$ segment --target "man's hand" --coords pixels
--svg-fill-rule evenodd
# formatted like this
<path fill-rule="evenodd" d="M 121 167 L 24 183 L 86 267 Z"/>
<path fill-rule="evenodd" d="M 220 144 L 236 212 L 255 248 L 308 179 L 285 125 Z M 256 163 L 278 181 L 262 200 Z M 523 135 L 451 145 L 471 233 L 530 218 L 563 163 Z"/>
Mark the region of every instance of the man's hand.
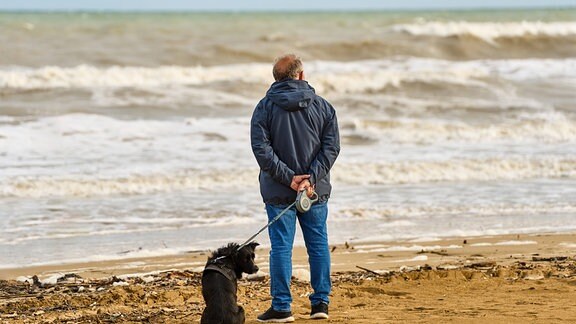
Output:
<path fill-rule="evenodd" d="M 302 181 L 298 187 L 298 192 L 305 190 L 306 190 L 306 193 L 309 198 L 312 198 L 314 194 L 314 186 L 312 186 L 309 180 L 306 179 Z"/>
<path fill-rule="evenodd" d="M 303 175 L 297 175 L 293 176 L 292 181 L 290 186 L 293 190 L 298 191 L 299 191 L 299 187 L 303 180 L 306 180 L 310 186 L 310 182 L 307 180 L 306 179 L 310 178 L 310 175 L 305 174 Z"/>

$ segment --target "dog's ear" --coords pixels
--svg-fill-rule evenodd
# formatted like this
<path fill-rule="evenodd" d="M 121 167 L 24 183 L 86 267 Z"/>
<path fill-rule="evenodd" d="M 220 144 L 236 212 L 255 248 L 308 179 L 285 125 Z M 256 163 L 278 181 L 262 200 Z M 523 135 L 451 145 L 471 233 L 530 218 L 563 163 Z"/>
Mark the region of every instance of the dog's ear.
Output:
<path fill-rule="evenodd" d="M 249 247 L 253 250 L 255 250 L 256 247 L 260 245 L 260 244 L 256 242 L 252 242 L 248 244 L 248 248 Z"/>

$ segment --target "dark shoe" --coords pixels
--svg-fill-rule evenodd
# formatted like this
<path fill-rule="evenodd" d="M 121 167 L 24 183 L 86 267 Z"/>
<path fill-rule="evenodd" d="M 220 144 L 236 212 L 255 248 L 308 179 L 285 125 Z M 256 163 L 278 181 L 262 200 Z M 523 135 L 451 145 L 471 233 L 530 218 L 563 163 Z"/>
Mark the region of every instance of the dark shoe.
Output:
<path fill-rule="evenodd" d="M 322 302 L 316 305 L 312 305 L 310 317 L 310 319 L 327 319 L 329 318 L 328 313 L 328 304 Z"/>
<path fill-rule="evenodd" d="M 258 322 L 264 322 L 283 323 L 294 322 L 294 319 L 295 320 L 290 311 L 286 312 L 281 312 L 275 311 L 271 306 L 266 312 L 262 314 L 257 317 Z"/>

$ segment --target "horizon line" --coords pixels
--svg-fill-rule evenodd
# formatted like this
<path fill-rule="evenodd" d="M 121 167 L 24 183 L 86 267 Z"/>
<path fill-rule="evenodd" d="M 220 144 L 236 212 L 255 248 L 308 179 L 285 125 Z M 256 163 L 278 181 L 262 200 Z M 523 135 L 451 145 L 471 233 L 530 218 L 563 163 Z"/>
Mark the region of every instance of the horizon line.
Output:
<path fill-rule="evenodd" d="M 135 8 L 127 9 L 117 9 L 105 8 L 101 9 L 91 8 L 61 9 L 63 8 L 53 9 L 33 9 L 29 8 L 13 9 L 0 8 L 0 12 L 5 13 L 101 13 L 310 13 L 323 13 L 366 12 L 377 12 L 404 11 L 408 12 L 429 11 L 473 11 L 484 10 L 488 11 L 507 10 L 540 10 L 544 9 L 551 10 L 576 9 L 576 4 L 574 5 L 560 5 L 552 6 L 540 5 L 521 7 L 471 7 L 467 8 L 459 7 L 431 8 L 370 8 L 328 9 L 322 8 L 300 9 L 287 8 L 269 9 L 192 9 L 189 8 L 185 9 L 139 9 Z"/>

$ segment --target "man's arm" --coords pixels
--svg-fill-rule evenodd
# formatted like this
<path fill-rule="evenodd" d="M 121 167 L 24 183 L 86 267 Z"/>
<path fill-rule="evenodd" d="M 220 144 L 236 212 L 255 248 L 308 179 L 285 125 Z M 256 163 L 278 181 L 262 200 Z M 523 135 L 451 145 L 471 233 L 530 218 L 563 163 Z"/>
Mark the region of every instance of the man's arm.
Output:
<path fill-rule="evenodd" d="M 262 171 L 267 172 L 275 180 L 287 186 L 291 186 L 295 172 L 292 170 L 282 161 L 279 158 L 273 150 L 271 143 L 269 124 L 269 113 L 265 108 L 262 100 L 256 107 L 253 114 L 251 122 L 251 144 L 253 153 Z"/>
<path fill-rule="evenodd" d="M 328 119 L 322 133 L 321 144 L 320 150 L 311 164 L 309 171 L 310 176 L 309 180 L 312 185 L 314 185 L 328 174 L 340 152 L 340 143 L 338 125 L 335 110 L 327 103 L 326 103 L 330 108 L 331 116 L 328 116 Z"/>

